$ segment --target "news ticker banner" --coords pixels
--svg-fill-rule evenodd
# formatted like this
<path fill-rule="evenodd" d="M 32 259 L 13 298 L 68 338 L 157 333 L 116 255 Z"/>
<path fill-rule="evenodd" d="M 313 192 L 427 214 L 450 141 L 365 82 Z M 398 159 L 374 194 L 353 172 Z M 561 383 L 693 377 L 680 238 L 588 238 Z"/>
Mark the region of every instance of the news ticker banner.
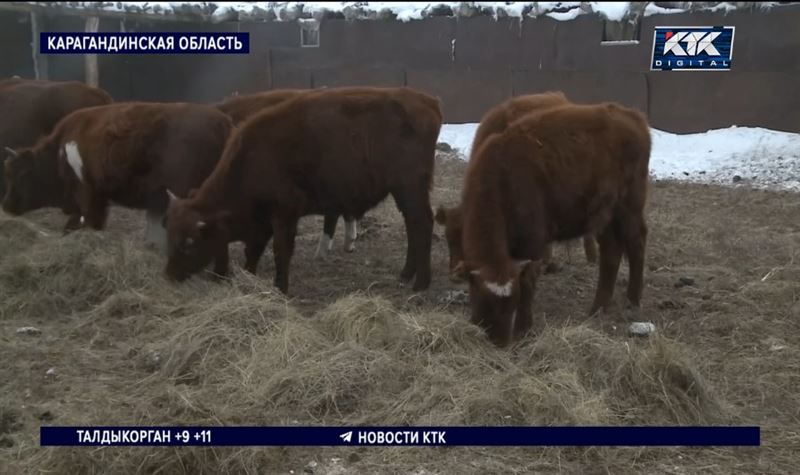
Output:
<path fill-rule="evenodd" d="M 755 426 L 697 427 L 644 427 L 640 426 L 622 427 L 424 427 L 144 427 L 40 427 L 40 446 L 288 446 L 760 446 L 760 428 Z"/>
<path fill-rule="evenodd" d="M 249 54 L 249 33 L 245 32 L 85 32 L 40 32 L 40 54 Z"/>

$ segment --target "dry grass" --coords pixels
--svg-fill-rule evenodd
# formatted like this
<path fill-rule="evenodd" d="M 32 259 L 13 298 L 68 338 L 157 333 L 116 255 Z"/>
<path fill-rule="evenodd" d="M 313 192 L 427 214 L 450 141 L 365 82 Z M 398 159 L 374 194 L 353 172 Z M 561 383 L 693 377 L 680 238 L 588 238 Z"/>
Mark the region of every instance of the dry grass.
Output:
<path fill-rule="evenodd" d="M 0 397 L 0 473 L 301 473 L 547 473 L 792 473 L 800 458 L 800 335 L 797 298 L 800 267 L 793 260 L 800 237 L 793 227 L 800 217 L 800 202 L 794 195 L 671 184 L 655 184 L 651 199 L 647 284 L 641 316 L 623 308 L 603 319 L 587 320 L 583 316 L 593 291 L 596 270 L 584 262 L 579 247 L 569 251 L 559 272 L 541 279 L 534 312 L 544 322 L 540 333 L 505 351 L 494 348 L 477 328 L 467 323 L 466 307 L 441 299 L 447 291 L 459 289 L 446 279 L 446 244 L 435 241 L 433 286 L 418 295 L 396 282 L 405 250 L 403 224 L 390 201 L 369 215 L 353 255 L 337 251 L 323 262 L 312 259 L 321 221 L 308 218 L 301 228 L 288 299 L 271 289 L 271 253 L 266 254 L 257 278 L 237 270 L 229 284 L 197 278 L 183 285 L 169 285 L 161 276 L 164 260 L 142 246 L 140 214 L 114 209 L 108 232 L 59 236 L 63 218 L 53 212 L 39 212 L 20 220 L 0 216 Z M 754 424 L 763 426 L 763 447 L 757 449 L 517 448 L 39 448 L 37 427 L 44 425 L 359 425 Z M 438 168 L 435 203 L 454 203 L 463 169 L 461 162 L 443 161 Z M 623 322 L 631 318 L 652 320 L 660 331 L 650 339 L 625 337 Z M 35 326 L 43 331 L 38 337 L 15 334 L 21 326 Z M 694 277 L 696 285 L 676 288 L 680 276 Z"/>

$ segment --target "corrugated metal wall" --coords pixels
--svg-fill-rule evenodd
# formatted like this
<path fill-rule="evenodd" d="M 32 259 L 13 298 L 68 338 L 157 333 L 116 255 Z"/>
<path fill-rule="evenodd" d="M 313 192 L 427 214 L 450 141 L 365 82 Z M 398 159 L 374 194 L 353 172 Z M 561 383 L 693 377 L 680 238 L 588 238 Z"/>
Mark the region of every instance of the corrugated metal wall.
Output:
<path fill-rule="evenodd" d="M 250 31 L 251 55 L 244 56 L 184 55 L 100 55 L 100 84 L 118 100 L 181 101 L 215 101 L 236 91 L 243 93 L 273 88 L 366 85 L 384 86 L 409 85 L 441 97 L 447 122 L 476 122 L 490 106 L 514 95 L 554 89 L 562 90 L 576 102 L 617 101 L 646 111 L 654 127 L 675 132 L 693 132 L 732 125 L 757 126 L 800 132 L 800 10 L 800 4 L 757 12 L 700 12 L 644 17 L 639 44 L 613 45 L 601 44 L 605 22 L 596 15 L 583 15 L 572 21 L 560 22 L 547 17 L 524 19 L 480 17 L 466 18 L 436 17 L 412 22 L 324 20 L 319 29 L 320 47 L 301 48 L 299 24 L 275 22 L 213 25 L 125 20 L 125 31 Z M 736 25 L 733 67 L 731 72 L 649 72 L 653 27 L 657 25 L 681 26 L 702 25 Z M 0 75 L 32 77 L 29 18 L 24 14 L 0 11 Z M 50 79 L 84 79 L 82 56 L 49 56 Z M 42 31 L 83 31 L 83 20 L 76 17 L 46 17 Z M 102 19 L 101 31 L 119 31 L 120 20 Z"/>

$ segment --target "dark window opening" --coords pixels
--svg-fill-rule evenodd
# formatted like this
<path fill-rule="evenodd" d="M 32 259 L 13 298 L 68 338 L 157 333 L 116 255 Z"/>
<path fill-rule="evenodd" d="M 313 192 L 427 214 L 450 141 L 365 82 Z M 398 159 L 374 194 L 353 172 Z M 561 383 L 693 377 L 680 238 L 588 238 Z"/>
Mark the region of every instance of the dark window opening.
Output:
<path fill-rule="evenodd" d="M 319 22 L 315 20 L 300 20 L 301 42 L 301 47 L 319 47 L 320 42 L 319 33 Z"/>

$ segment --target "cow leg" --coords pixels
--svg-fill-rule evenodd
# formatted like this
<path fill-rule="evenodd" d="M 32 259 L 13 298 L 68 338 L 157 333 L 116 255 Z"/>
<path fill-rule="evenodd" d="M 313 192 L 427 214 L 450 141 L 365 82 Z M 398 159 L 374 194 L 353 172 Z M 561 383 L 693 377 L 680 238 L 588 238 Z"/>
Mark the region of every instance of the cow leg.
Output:
<path fill-rule="evenodd" d="M 211 277 L 214 279 L 219 280 L 227 276 L 229 272 L 229 255 L 228 244 L 226 243 L 216 250 L 214 261 L 214 265 Z"/>
<path fill-rule="evenodd" d="M 593 264 L 597 262 L 598 256 L 597 243 L 595 238 L 593 234 L 588 234 L 583 237 L 583 244 L 586 258 L 588 262 Z"/>
<path fill-rule="evenodd" d="M 554 260 L 554 246 L 551 242 L 545 246 L 545 252 L 543 262 L 545 265 L 544 272 L 549 274 L 557 272 L 559 269 L 558 263 Z"/>
<path fill-rule="evenodd" d="M 643 286 L 643 276 L 645 252 L 648 229 L 646 224 L 642 218 L 633 219 L 626 223 L 624 228 L 625 242 L 625 252 L 628 258 L 629 272 L 629 282 L 627 292 L 628 299 L 633 306 L 639 308 Z"/>
<path fill-rule="evenodd" d="M 355 242 L 357 238 L 357 221 L 354 219 L 345 219 L 345 233 L 344 248 L 346 252 L 353 252 L 355 249 Z"/>
<path fill-rule="evenodd" d="M 532 309 L 535 290 L 535 286 L 538 276 L 532 267 L 536 265 L 532 265 L 524 271 L 520 277 L 520 298 L 518 303 L 516 315 L 514 323 L 514 338 L 520 338 L 526 335 L 532 327 L 533 323 L 533 314 Z"/>
<path fill-rule="evenodd" d="M 63 231 L 63 235 L 69 234 L 69 233 L 79 229 L 83 226 L 83 222 L 82 217 L 79 211 L 70 214 L 67 222 L 64 227 Z"/>
<path fill-rule="evenodd" d="M 294 243 L 297 230 L 298 218 L 294 216 L 281 216 L 273 215 L 272 221 L 272 225 L 274 232 L 273 245 L 273 249 L 275 264 L 275 276 L 274 285 L 283 293 L 288 295 L 289 268 L 294 249 Z"/>
<path fill-rule="evenodd" d="M 598 236 L 599 250 L 599 280 L 595 298 L 590 311 L 590 315 L 594 315 L 601 309 L 605 310 L 613 297 L 615 283 L 620 264 L 623 251 L 623 243 L 620 239 L 617 229 L 616 222 L 612 221 Z"/>
<path fill-rule="evenodd" d="M 102 230 L 105 226 L 108 215 L 108 200 L 90 191 L 85 191 L 83 194 L 82 207 L 82 213 L 85 221 L 84 225 L 96 230 Z"/>
<path fill-rule="evenodd" d="M 256 274 L 258 263 L 266 248 L 271 238 L 272 240 L 273 231 L 271 226 L 268 222 L 259 220 L 255 226 L 248 241 L 245 245 L 245 258 L 246 256 L 245 270 L 254 274 Z"/>
<path fill-rule="evenodd" d="M 415 282 L 411 290 L 418 291 L 424 290 L 429 287 L 431 278 L 431 268 L 430 261 L 433 227 L 433 213 L 430 204 L 427 186 L 414 189 L 401 190 L 392 194 L 404 218 L 408 244 L 406 262 L 400 276 L 401 280 L 408 282 L 416 275 Z"/>
<path fill-rule="evenodd" d="M 323 233 L 321 234 L 319 243 L 314 257 L 324 257 L 332 250 L 333 238 L 338 223 L 339 215 L 335 214 L 326 214 L 324 217 Z"/>

